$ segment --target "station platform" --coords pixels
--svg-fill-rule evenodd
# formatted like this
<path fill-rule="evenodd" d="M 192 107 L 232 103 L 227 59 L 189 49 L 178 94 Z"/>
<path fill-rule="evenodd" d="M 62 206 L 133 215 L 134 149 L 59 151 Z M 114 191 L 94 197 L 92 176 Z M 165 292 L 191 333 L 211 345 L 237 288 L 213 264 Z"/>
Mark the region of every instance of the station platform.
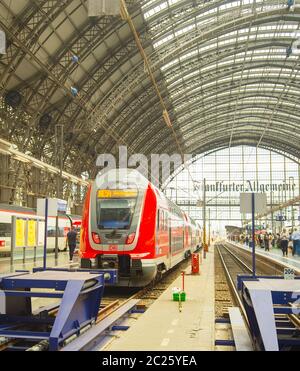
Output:
<path fill-rule="evenodd" d="M 13 272 L 17 270 L 26 270 L 30 271 L 34 268 L 42 266 L 43 262 L 43 258 L 37 258 L 36 263 L 31 259 L 24 264 L 23 261 L 18 260 L 14 262 L 13 266 L 11 266 L 10 258 L 0 258 L 0 274 Z M 47 266 L 50 267 L 61 267 L 61 268 L 70 266 L 69 259 L 69 252 L 61 252 L 58 256 L 58 261 L 55 260 L 55 255 L 51 254 L 47 255 Z M 74 256 L 74 264 L 76 264 L 78 257 Z"/>
<path fill-rule="evenodd" d="M 172 288 L 182 286 L 182 278 L 180 277 L 173 282 L 169 287 L 129 329 L 118 338 L 100 350 L 109 351 L 209 351 L 214 350 L 215 334 L 214 281 L 214 257 L 213 246 L 210 250 L 206 257 L 201 265 L 201 274 L 192 276 L 190 267 L 186 270 L 185 287 L 185 291 L 187 294 L 187 301 L 182 303 L 182 312 L 179 311 L 179 303 L 172 301 Z"/>
<path fill-rule="evenodd" d="M 266 256 L 270 259 L 283 264 L 287 266 L 286 267 L 294 269 L 296 272 L 300 274 L 300 256 L 294 255 L 296 256 L 291 256 L 290 250 L 289 252 L 290 256 L 286 257 L 282 257 L 282 252 L 280 249 L 276 248 L 270 248 L 270 251 L 266 251 L 262 248 L 258 247 L 256 247 L 256 253 L 257 255 Z M 247 251 L 251 251 L 251 248 L 239 243 L 231 241 L 227 241 L 227 242 Z"/>

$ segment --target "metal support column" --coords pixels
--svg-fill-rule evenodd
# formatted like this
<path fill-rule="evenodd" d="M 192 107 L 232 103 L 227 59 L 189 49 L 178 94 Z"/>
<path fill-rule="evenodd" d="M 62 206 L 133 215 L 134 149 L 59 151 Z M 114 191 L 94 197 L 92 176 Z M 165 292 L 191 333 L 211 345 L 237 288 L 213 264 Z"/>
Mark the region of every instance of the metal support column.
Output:
<path fill-rule="evenodd" d="M 47 266 L 47 247 L 48 223 L 48 199 L 45 199 L 45 229 L 44 244 L 44 248 L 43 265 L 43 269 L 46 270 Z"/>
<path fill-rule="evenodd" d="M 10 265 L 12 269 L 14 262 L 14 255 L 16 244 L 16 216 L 12 216 L 12 220 L 11 225 L 12 225 L 11 232 L 11 243 L 10 260 Z"/>
<path fill-rule="evenodd" d="M 60 171 L 59 175 L 57 177 L 57 198 L 63 199 L 63 181 L 62 177 L 63 167 L 63 159 L 64 137 L 64 129 L 63 125 L 56 125 L 55 128 L 55 135 L 56 141 L 55 139 L 56 157 L 56 164 L 58 168 L 59 166 Z M 58 260 L 58 240 L 59 230 L 58 217 L 56 217 L 56 224 L 55 245 L 55 260 Z"/>
<path fill-rule="evenodd" d="M 255 195 L 256 194 L 252 193 L 252 261 L 253 277 L 256 277 L 256 259 L 255 242 Z"/>
<path fill-rule="evenodd" d="M 206 230 L 206 180 L 204 177 L 203 182 L 203 248 L 206 249 L 207 249 L 207 245 Z"/>

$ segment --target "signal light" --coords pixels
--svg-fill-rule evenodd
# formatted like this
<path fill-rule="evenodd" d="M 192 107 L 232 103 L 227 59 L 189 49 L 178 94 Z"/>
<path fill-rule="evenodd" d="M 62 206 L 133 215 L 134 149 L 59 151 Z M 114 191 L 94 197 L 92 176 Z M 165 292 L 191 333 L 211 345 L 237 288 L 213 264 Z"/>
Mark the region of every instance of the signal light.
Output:
<path fill-rule="evenodd" d="M 135 233 L 130 234 L 127 238 L 126 243 L 127 245 L 132 244 L 135 238 Z"/>
<path fill-rule="evenodd" d="M 99 244 L 101 244 L 101 239 L 98 233 L 94 233 L 93 231 L 92 236 L 94 243 Z"/>

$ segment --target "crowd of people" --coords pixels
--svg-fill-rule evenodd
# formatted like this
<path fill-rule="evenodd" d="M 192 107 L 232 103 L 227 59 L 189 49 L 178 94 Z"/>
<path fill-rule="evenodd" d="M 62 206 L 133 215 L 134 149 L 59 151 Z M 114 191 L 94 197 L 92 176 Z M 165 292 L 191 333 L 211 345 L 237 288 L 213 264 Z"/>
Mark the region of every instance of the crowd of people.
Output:
<path fill-rule="evenodd" d="M 255 239 L 255 245 L 268 251 L 272 248 L 278 248 L 282 250 L 283 256 L 288 256 L 290 250 L 293 256 L 300 255 L 300 231 L 297 227 L 293 230 L 288 231 L 285 229 L 283 229 L 282 233 L 275 233 L 277 234 L 272 233 L 256 234 Z M 252 236 L 246 235 L 247 236 L 241 235 L 241 242 L 248 246 L 252 246 Z"/>

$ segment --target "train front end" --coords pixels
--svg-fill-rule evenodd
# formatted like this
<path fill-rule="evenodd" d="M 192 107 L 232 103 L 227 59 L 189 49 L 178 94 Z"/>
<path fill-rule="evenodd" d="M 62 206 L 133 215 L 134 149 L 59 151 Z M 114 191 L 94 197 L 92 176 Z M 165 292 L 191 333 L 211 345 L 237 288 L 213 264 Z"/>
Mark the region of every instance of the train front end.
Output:
<path fill-rule="evenodd" d="M 156 276 L 156 266 L 153 262 L 155 250 L 154 243 L 155 217 L 148 214 L 155 212 L 155 199 L 149 193 L 149 182 L 136 171 L 125 169 L 120 170 L 112 170 L 98 176 L 87 196 L 83 219 L 80 252 L 82 268 L 95 269 L 118 269 L 118 285 L 136 287 L 144 286 Z M 149 201 L 152 206 L 149 209 Z"/>

